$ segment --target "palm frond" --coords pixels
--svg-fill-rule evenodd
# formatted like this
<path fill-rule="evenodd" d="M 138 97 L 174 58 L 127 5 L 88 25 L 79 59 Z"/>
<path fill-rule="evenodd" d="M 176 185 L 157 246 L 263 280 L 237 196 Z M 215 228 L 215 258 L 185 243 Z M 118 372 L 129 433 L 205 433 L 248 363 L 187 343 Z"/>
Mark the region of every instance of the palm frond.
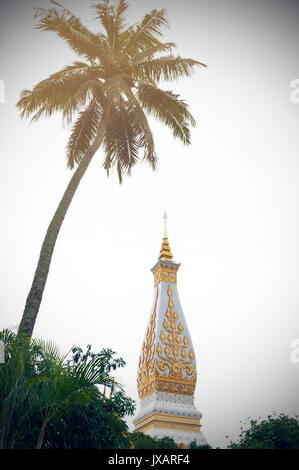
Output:
<path fill-rule="evenodd" d="M 5 347 L 9 347 L 10 346 L 14 343 L 16 338 L 16 334 L 12 329 L 6 328 L 1 330 L 0 331 L 0 340 L 4 342 Z"/>
<path fill-rule="evenodd" d="M 97 80 L 91 79 L 82 84 L 74 94 L 72 98 L 69 100 L 62 113 L 63 118 L 65 118 L 69 124 L 73 121 L 73 117 L 74 113 L 80 111 L 91 99 L 96 98 L 98 102 L 104 103 L 105 97 L 102 84 Z"/>
<path fill-rule="evenodd" d="M 147 119 L 142 108 L 139 103 L 131 89 L 124 81 L 123 88 L 127 98 L 131 107 L 131 111 L 132 125 L 136 129 L 137 135 L 138 147 L 144 149 L 144 155 L 143 159 L 149 163 L 153 170 L 156 170 L 157 158 L 155 151 L 154 141 L 152 133 Z"/>
<path fill-rule="evenodd" d="M 73 127 L 67 146 L 67 165 L 71 170 L 75 164 L 79 164 L 94 140 L 97 134 L 102 114 L 102 108 L 97 99 L 93 99 L 86 109 L 80 113 Z"/>
<path fill-rule="evenodd" d="M 38 30 L 56 32 L 58 36 L 65 40 L 72 49 L 75 52 L 91 61 L 99 59 L 102 64 L 106 64 L 107 60 L 107 48 L 102 38 L 88 30 L 75 15 L 56 2 L 54 4 L 62 8 L 61 12 L 59 12 L 54 8 L 45 9 L 43 8 L 36 8 L 36 12 L 35 17 L 40 19 L 36 26 Z"/>
<path fill-rule="evenodd" d="M 97 17 L 100 21 L 106 32 L 108 41 L 113 52 L 118 47 L 120 34 L 122 33 L 126 25 L 125 19 L 125 15 L 127 11 L 128 7 L 128 3 L 124 0 L 119 0 L 117 7 L 115 8 L 109 4 L 109 0 L 103 0 L 102 2 L 97 4 L 93 6 Z"/>
<path fill-rule="evenodd" d="M 162 28 L 168 26 L 168 21 L 165 15 L 165 9 L 157 10 L 153 9 L 150 13 L 146 14 L 140 24 L 136 25 L 135 33 L 132 39 L 132 42 L 138 42 L 139 38 L 145 36 L 143 35 L 155 37 L 162 35 Z"/>
<path fill-rule="evenodd" d="M 160 53 L 169 52 L 174 48 L 176 47 L 176 44 L 172 42 L 162 43 L 159 41 L 157 41 L 156 44 L 146 48 L 133 57 L 133 63 L 136 65 L 143 62 L 145 59 L 149 59 L 153 58 L 156 54 Z"/>
<path fill-rule="evenodd" d="M 133 107 L 132 111 L 132 115 L 133 125 L 138 133 L 138 147 L 144 149 L 143 160 L 150 164 L 152 171 L 156 169 L 158 159 L 156 154 L 153 136 L 146 117 L 141 107 L 138 103 Z"/>
<path fill-rule="evenodd" d="M 198 61 L 188 58 L 182 58 L 178 56 L 169 55 L 169 56 L 160 57 L 155 59 L 142 62 L 135 65 L 135 64 L 128 68 L 128 72 L 131 72 L 134 78 L 137 79 L 145 77 L 150 77 L 153 81 L 158 82 L 162 79 L 168 81 L 176 80 L 184 76 L 190 77 L 196 66 L 206 66 L 206 65 Z"/>
<path fill-rule="evenodd" d="M 62 355 L 60 350 L 58 346 L 51 341 L 46 340 L 36 339 L 35 338 L 31 340 L 31 346 L 39 351 L 43 358 L 51 358 L 52 361 L 57 361 L 60 363 L 58 364 L 63 363 L 65 359 L 65 355 Z"/>
<path fill-rule="evenodd" d="M 32 90 L 25 90 L 21 93 L 21 97 L 16 106 L 20 109 L 20 118 L 33 116 L 32 120 L 37 120 L 43 115 L 50 116 L 57 111 L 61 111 L 64 117 L 69 117 L 79 108 L 83 106 L 90 97 L 95 87 L 100 87 L 101 85 L 98 79 L 101 73 L 98 67 L 93 67 L 81 62 L 75 62 L 75 63 L 62 69 L 58 72 L 49 76 L 48 78 L 38 83 Z"/>
<path fill-rule="evenodd" d="M 170 128 L 172 129 L 174 137 L 178 137 L 185 144 L 191 144 L 191 139 L 189 125 L 195 126 L 195 121 L 188 109 L 187 103 L 179 98 L 179 96 L 169 91 L 165 91 L 155 86 L 144 84 L 139 84 L 137 92 L 137 95 L 142 107 L 149 113 L 160 120 Z"/>
<path fill-rule="evenodd" d="M 127 56 L 131 57 L 136 55 L 139 52 L 144 51 L 147 47 L 151 47 L 157 45 L 157 37 L 162 36 L 162 27 L 168 26 L 168 22 L 165 16 L 165 9 L 159 10 L 153 9 L 150 13 L 145 15 L 142 21 L 136 25 L 129 28 L 121 35 L 121 39 L 124 46 L 120 56 L 120 61 Z"/>
<path fill-rule="evenodd" d="M 123 173 L 130 175 L 132 167 L 138 162 L 139 158 L 138 132 L 134 124 L 132 117 L 132 111 L 127 107 L 125 102 L 122 102 L 121 106 L 113 108 L 110 115 L 104 140 L 105 158 L 103 165 L 109 176 L 109 171 L 111 167 L 116 166 L 120 183 L 122 183 Z"/>
<path fill-rule="evenodd" d="M 124 0 L 119 0 L 119 2 L 115 12 L 114 30 L 113 35 L 113 45 L 116 46 L 117 44 L 117 39 L 123 31 L 126 26 L 126 16 L 125 16 L 128 9 L 128 3 Z"/>

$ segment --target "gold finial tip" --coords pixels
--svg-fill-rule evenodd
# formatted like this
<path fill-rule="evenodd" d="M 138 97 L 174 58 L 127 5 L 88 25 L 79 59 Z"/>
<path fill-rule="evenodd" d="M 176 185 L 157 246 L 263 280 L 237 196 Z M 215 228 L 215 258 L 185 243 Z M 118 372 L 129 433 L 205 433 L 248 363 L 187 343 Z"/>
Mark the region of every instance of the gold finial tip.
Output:
<path fill-rule="evenodd" d="M 167 227 L 167 214 L 165 209 L 164 214 L 164 232 L 162 244 L 160 251 L 160 254 L 159 259 L 163 260 L 170 261 L 172 260 L 173 256 L 170 249 L 168 240 Z"/>
<path fill-rule="evenodd" d="M 168 238 L 167 229 L 167 214 L 165 209 L 164 214 L 164 238 Z"/>

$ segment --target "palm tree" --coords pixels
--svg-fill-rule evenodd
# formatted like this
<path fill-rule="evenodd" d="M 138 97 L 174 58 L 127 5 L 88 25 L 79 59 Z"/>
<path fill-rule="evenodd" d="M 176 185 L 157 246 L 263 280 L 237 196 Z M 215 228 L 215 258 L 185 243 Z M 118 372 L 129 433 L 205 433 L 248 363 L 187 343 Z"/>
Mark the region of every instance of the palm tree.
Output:
<path fill-rule="evenodd" d="M 41 449 L 46 428 L 53 419 L 59 417 L 63 422 L 76 405 L 83 405 L 103 398 L 103 394 L 98 390 L 97 385 L 113 386 L 122 393 L 122 387 L 110 374 L 105 358 L 110 350 L 96 355 L 87 361 L 81 361 L 72 365 L 66 362 L 67 355 L 63 355 L 53 343 L 29 338 L 27 335 L 19 333 L 18 337 L 12 330 L 5 329 L 0 332 L 0 338 L 5 344 L 6 362 L 0 367 L 0 449 L 9 447 L 13 448 L 16 441 L 22 432 L 25 422 L 30 423 L 30 418 L 38 416 L 39 431 L 37 437 L 36 448 Z M 131 401 L 121 393 L 121 398 Z"/>
<path fill-rule="evenodd" d="M 51 343 L 40 341 L 38 345 L 42 355 L 40 375 L 36 384 L 31 387 L 29 397 L 31 410 L 37 410 L 40 416 L 40 429 L 36 445 L 36 449 L 41 449 L 46 428 L 49 422 L 59 415 L 64 421 L 75 405 L 86 404 L 99 395 L 96 385 L 111 385 L 113 380 L 106 371 L 102 370 L 102 359 L 98 357 L 93 359 L 86 363 L 75 364 L 72 368 L 65 366 L 65 360 L 66 356 L 61 355 L 56 347 Z"/>
<path fill-rule="evenodd" d="M 76 16 L 55 1 L 51 0 L 55 7 L 47 9 L 36 9 L 37 29 L 56 32 L 85 61 L 77 61 L 40 82 L 31 90 L 24 90 L 17 104 L 22 118 L 31 116 L 34 122 L 43 116 L 50 116 L 58 110 L 69 123 L 73 123 L 67 147 L 67 164 L 70 169 L 77 167 L 51 221 L 44 239 L 33 281 L 26 303 L 19 330 L 31 336 L 39 309 L 56 240 L 66 213 L 81 180 L 93 157 L 102 144 L 104 154 L 103 166 L 107 173 L 115 166 L 121 184 L 124 174 L 130 175 L 133 167 L 141 160 L 148 162 L 151 168 L 155 171 L 157 160 L 152 133 L 145 113 L 153 115 L 171 129 L 174 135 L 185 144 L 190 144 L 190 125 L 195 127 L 195 122 L 185 101 L 171 91 L 158 88 L 160 80 L 169 81 L 190 76 L 196 66 L 205 66 L 200 61 L 173 55 L 174 43 L 161 42 L 162 28 L 168 25 L 164 10 L 152 10 L 139 22 L 130 26 L 126 25 L 127 1 L 121 0 L 114 8 L 108 0 L 103 0 L 93 7 L 103 31 L 96 34 L 87 29 Z"/>
<path fill-rule="evenodd" d="M 12 330 L 6 329 L 0 331 L 0 338 L 5 347 L 5 360 L 0 369 L 0 449 L 6 448 L 9 442 L 15 439 L 9 439 L 12 421 L 17 429 L 28 415 L 28 408 L 24 407 L 28 394 L 28 389 L 26 385 L 27 381 L 35 375 L 30 359 L 32 350 L 31 349 L 30 340 L 27 335 L 19 334 L 18 339 L 18 345 L 16 345 L 16 334 Z"/>

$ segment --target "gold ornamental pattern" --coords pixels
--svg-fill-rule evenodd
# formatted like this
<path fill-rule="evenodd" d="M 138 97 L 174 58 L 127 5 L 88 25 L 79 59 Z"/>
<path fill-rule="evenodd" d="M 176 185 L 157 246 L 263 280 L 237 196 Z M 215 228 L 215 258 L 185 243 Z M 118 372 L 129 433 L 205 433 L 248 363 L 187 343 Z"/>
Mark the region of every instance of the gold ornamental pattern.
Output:
<path fill-rule="evenodd" d="M 137 379 L 138 392 L 141 400 L 157 391 L 193 396 L 195 389 L 197 376 L 196 372 L 194 351 L 189 346 L 189 342 L 188 338 L 184 333 L 184 328 L 182 324 L 179 320 L 179 316 L 174 309 L 173 292 L 169 283 L 167 292 L 169 300 L 168 306 L 163 323 L 163 328 L 160 333 L 159 340 L 155 348 L 155 336 L 156 310 L 158 294 L 158 286 L 157 288 L 154 308 L 146 334 L 146 338 L 143 344 L 142 350 L 139 361 L 139 369 Z"/>
<path fill-rule="evenodd" d="M 160 360 L 156 359 L 155 376 L 159 381 L 158 390 L 167 392 L 184 394 L 189 395 L 193 395 L 195 388 L 197 376 L 195 362 L 195 356 L 192 348 L 189 348 L 189 342 L 188 338 L 184 333 L 184 328 L 182 324 L 179 320 L 179 316 L 174 309 L 173 296 L 173 292 L 169 284 L 167 293 L 169 298 L 168 306 L 163 323 L 163 328 L 160 334 L 161 343 L 157 343 L 156 351 Z"/>
<path fill-rule="evenodd" d="M 155 358 L 154 360 L 155 352 L 155 337 L 156 315 L 156 311 L 158 295 L 158 287 L 157 287 L 154 307 L 146 333 L 145 341 L 143 342 L 141 354 L 139 358 L 138 370 L 137 379 L 137 384 L 138 392 L 141 399 L 144 394 L 148 395 L 153 392 L 153 377 Z"/>
<path fill-rule="evenodd" d="M 161 281 L 165 281 L 169 283 L 177 283 L 177 272 L 178 268 L 164 265 L 159 265 L 153 273 L 154 275 L 154 286 L 156 287 Z"/>

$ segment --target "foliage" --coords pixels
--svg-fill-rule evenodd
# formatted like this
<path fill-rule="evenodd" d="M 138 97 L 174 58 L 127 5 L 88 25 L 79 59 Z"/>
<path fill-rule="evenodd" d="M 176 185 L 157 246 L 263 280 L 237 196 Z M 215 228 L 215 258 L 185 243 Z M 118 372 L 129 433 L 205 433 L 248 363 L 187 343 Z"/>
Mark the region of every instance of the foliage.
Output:
<path fill-rule="evenodd" d="M 114 357 L 116 353 L 111 348 L 104 348 L 98 353 L 91 352 L 91 345 L 88 345 L 85 354 L 81 348 L 77 347 L 72 348 L 72 359 L 67 361 L 67 366 L 71 369 L 80 364 L 85 364 L 96 359 L 98 359 L 97 369 L 109 375 L 112 370 L 125 367 L 126 363 L 122 358 Z M 114 379 L 110 381 L 111 389 L 109 399 L 106 399 L 105 388 L 102 397 L 102 402 L 105 402 L 105 410 L 108 411 L 116 412 L 119 417 L 123 417 L 126 415 L 133 415 L 135 410 L 135 402 L 131 398 L 127 397 L 123 390 L 121 385 L 117 383 L 117 389 L 115 386 L 115 381 Z"/>
<path fill-rule="evenodd" d="M 110 400 L 103 401 L 101 395 L 95 400 L 93 400 L 84 406 L 74 406 L 70 411 L 65 419 L 58 416 L 53 419 L 47 427 L 44 438 L 43 448 L 48 449 L 97 449 L 120 448 L 130 448 L 130 441 L 127 435 L 127 423 L 116 414 L 106 403 Z M 38 416 L 33 416 L 28 421 L 28 426 L 25 427 L 25 432 L 22 436 L 22 441 L 18 442 L 15 447 L 22 448 L 35 448 L 35 435 L 38 430 Z"/>
<path fill-rule="evenodd" d="M 73 355 L 71 359 L 61 354 L 56 346 L 51 343 L 38 340 L 30 340 L 27 336 L 17 335 L 9 330 L 1 330 L 0 337 L 5 345 L 5 362 L 0 369 L 0 426 L 1 448 L 39 448 L 43 446 L 49 448 L 74 448 L 78 447 L 89 448 L 129 447 L 130 442 L 126 434 L 127 425 L 121 418 L 128 414 L 133 414 L 135 407 L 133 400 L 126 396 L 122 388 L 111 375 L 110 371 L 118 367 L 124 367 L 125 363 L 122 358 L 115 358 L 115 353 L 110 349 L 104 349 L 96 354 L 90 353 L 90 345 L 85 353 L 79 348 L 73 348 Z M 109 399 L 99 390 L 99 385 L 110 388 Z"/>
<path fill-rule="evenodd" d="M 151 437 L 145 434 L 140 432 L 130 433 L 129 436 L 134 445 L 134 449 L 177 449 L 179 448 L 173 439 L 166 437 L 160 439 L 156 437 Z"/>
<path fill-rule="evenodd" d="M 273 415 L 269 415 L 267 419 L 259 420 L 251 419 L 247 424 L 247 430 L 241 427 L 241 431 L 238 442 L 230 442 L 229 448 L 234 449 L 299 449 L 299 419 L 297 415 L 293 418 L 282 413 L 278 416 L 273 413 Z"/>
<path fill-rule="evenodd" d="M 184 77 L 190 77 L 196 67 L 206 66 L 199 61 L 174 55 L 175 42 L 161 42 L 163 28 L 169 26 L 164 10 L 154 9 L 139 22 L 132 25 L 127 24 L 128 2 L 121 0 L 114 7 L 109 0 L 98 1 L 93 8 L 101 31 L 96 34 L 87 29 L 75 15 L 54 0 L 50 0 L 54 7 L 48 9 L 36 8 L 37 30 L 56 32 L 81 59 L 53 74 L 40 82 L 31 90 L 24 90 L 17 105 L 20 109 L 21 117 L 31 117 L 33 121 L 60 111 L 68 123 L 74 123 L 67 147 L 67 161 L 70 169 L 79 164 L 96 138 L 101 120 L 107 110 L 107 126 L 104 141 L 105 158 L 103 165 L 109 175 L 109 169 L 116 166 L 120 183 L 124 173 L 130 174 L 133 167 L 140 159 L 139 151 L 143 149 L 143 158 L 155 170 L 157 160 L 152 134 L 144 111 L 163 122 L 184 144 L 190 144 L 190 126 L 195 126 L 195 121 L 191 114 L 185 101 L 169 90 L 164 90 L 158 86 L 161 81 L 172 81 Z"/>
<path fill-rule="evenodd" d="M 190 449 L 202 449 L 200 450 L 207 449 L 211 449 L 211 446 L 209 444 L 203 445 L 199 445 L 195 442 L 197 441 L 191 441 L 189 445 Z"/>

